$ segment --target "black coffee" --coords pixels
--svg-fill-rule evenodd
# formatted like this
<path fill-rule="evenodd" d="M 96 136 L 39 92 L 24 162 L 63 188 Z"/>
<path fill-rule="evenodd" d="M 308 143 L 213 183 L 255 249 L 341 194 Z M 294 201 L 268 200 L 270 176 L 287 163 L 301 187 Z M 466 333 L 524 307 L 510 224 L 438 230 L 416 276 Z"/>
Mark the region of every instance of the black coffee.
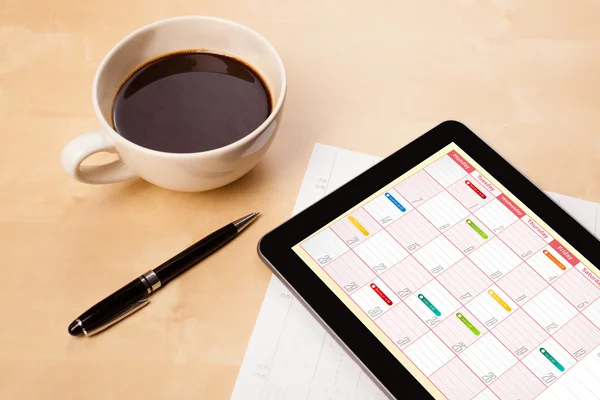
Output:
<path fill-rule="evenodd" d="M 271 111 L 271 98 L 266 85 L 260 76 L 247 65 L 237 59 L 217 54 L 198 52 L 182 52 L 163 56 L 142 66 L 129 77 L 119 90 L 113 105 L 113 124 L 119 134 L 138 145 L 163 152 L 184 153 L 207 151 L 228 145 L 249 134 L 265 121 Z"/>

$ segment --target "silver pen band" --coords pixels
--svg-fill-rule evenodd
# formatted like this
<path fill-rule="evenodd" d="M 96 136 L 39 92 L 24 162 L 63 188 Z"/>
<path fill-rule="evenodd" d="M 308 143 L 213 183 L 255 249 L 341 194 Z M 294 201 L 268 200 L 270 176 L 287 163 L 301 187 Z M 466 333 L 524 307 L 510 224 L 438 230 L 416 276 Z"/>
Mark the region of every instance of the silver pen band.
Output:
<path fill-rule="evenodd" d="M 143 282 L 146 287 L 148 294 L 150 294 L 156 290 L 161 287 L 161 282 L 153 270 L 151 270 L 139 276 L 141 281 Z"/>

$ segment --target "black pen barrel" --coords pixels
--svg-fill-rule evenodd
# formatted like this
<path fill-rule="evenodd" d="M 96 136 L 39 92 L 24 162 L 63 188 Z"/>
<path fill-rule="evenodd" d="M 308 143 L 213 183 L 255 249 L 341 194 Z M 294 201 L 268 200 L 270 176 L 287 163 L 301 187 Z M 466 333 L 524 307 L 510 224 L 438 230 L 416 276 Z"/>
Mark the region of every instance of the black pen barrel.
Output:
<path fill-rule="evenodd" d="M 224 227 L 214 232 L 157 267 L 153 270 L 160 281 L 162 286 L 203 259 L 208 256 L 228 242 L 236 236 L 238 232 L 236 228 L 233 224 L 229 224 Z"/>
<path fill-rule="evenodd" d="M 116 315 L 122 312 L 123 309 L 148 296 L 149 292 L 146 285 L 139 277 L 132 281 L 96 304 L 86 311 L 68 327 L 70 335 L 78 336 L 79 334 L 92 332 L 98 328 L 107 324 L 107 322 L 113 320 Z"/>
<path fill-rule="evenodd" d="M 230 241 L 259 215 L 259 212 L 255 212 L 238 219 L 214 232 L 185 250 L 170 259 L 154 269 L 143 274 L 101 301 L 86 311 L 77 319 L 70 324 L 68 330 L 70 335 L 77 336 L 84 334 L 88 336 L 98 332 L 125 318 L 148 304 L 147 297 L 168 282 L 196 264 Z"/>

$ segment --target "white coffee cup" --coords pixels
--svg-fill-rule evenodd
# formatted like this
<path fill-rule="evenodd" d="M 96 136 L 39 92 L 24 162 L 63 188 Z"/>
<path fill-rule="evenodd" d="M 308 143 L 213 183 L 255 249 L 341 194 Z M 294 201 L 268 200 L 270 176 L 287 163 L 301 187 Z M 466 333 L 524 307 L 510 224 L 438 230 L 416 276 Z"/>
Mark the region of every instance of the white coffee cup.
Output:
<path fill-rule="evenodd" d="M 77 137 L 64 147 L 61 158 L 64 169 L 71 177 L 82 182 L 96 184 L 117 182 L 138 177 L 164 188 L 181 191 L 204 191 L 225 185 L 241 177 L 256 165 L 267 151 L 275 136 L 280 121 L 286 90 L 286 77 L 283 63 L 273 46 L 258 33 L 240 24 L 219 18 L 199 16 L 186 16 L 167 19 L 150 24 L 128 35 L 107 54 L 96 73 L 93 84 L 93 106 L 101 128 Z M 236 57 L 251 65 L 264 79 L 272 96 L 273 110 L 266 120 L 255 130 L 236 142 L 210 151 L 191 153 L 172 153 L 157 151 L 140 146 L 119 135 L 112 126 L 112 105 L 119 88 L 131 73 L 147 62 L 162 55 L 184 50 L 202 50 Z M 100 166 L 81 166 L 82 161 L 97 152 L 118 153 L 119 160 Z"/>

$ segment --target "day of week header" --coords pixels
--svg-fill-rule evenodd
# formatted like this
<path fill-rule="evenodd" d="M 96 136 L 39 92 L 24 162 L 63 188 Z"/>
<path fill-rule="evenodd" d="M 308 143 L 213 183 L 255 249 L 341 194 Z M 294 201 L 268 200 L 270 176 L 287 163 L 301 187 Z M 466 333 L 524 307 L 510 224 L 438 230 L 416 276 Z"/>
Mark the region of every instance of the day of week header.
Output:
<path fill-rule="evenodd" d="M 524 211 L 505 195 L 504 194 L 500 194 L 497 198 L 500 202 L 506 206 L 511 212 L 519 218 L 523 217 L 525 215 Z"/>
<path fill-rule="evenodd" d="M 556 251 L 567 261 L 573 266 L 577 265 L 580 261 L 575 257 L 565 248 L 556 240 L 553 240 L 550 244 L 551 247 Z"/>
<path fill-rule="evenodd" d="M 586 268 L 584 266 L 583 270 L 584 274 L 591 280 L 595 282 L 597 286 L 600 286 L 600 280 L 597 275 L 590 271 Z"/>
<path fill-rule="evenodd" d="M 448 153 L 448 156 L 452 159 L 460 166 L 466 171 L 470 173 L 475 170 L 474 169 L 467 161 L 454 150 L 453 150 Z"/>
<path fill-rule="evenodd" d="M 522 220 L 544 240 L 551 239 L 551 236 L 533 220 L 533 219 L 526 215 Z"/>
<path fill-rule="evenodd" d="M 476 179 L 476 181 L 482 185 L 495 197 L 499 195 L 500 191 L 487 179 L 480 173 L 476 171 L 475 171 L 470 174 Z"/>

